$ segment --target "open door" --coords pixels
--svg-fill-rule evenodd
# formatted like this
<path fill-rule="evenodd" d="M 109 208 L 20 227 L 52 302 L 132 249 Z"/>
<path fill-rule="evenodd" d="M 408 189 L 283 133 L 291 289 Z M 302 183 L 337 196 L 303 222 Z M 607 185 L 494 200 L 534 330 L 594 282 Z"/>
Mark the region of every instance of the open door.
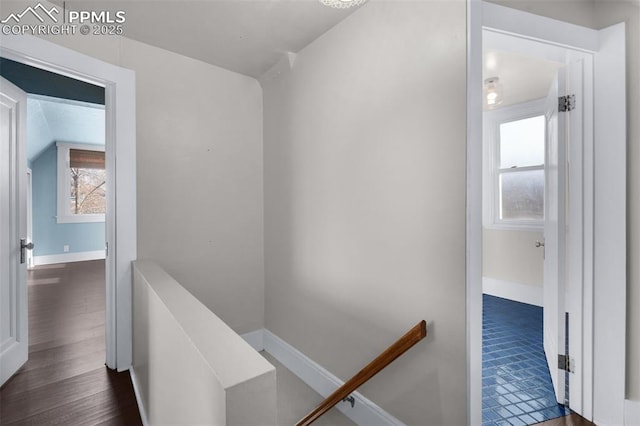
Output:
<path fill-rule="evenodd" d="M 581 398 L 569 398 L 565 390 L 569 385 L 566 380 L 581 378 L 583 365 L 582 350 L 583 315 L 582 308 L 583 291 L 581 250 L 567 254 L 567 245 L 582 247 L 583 207 L 582 195 L 583 187 L 582 169 L 578 163 L 570 168 L 570 157 L 581 159 L 584 142 L 583 128 L 584 100 L 583 77 L 584 64 L 582 60 L 570 60 L 557 74 L 548 94 L 545 107 L 546 127 L 545 162 L 545 216 L 544 235 L 545 239 L 543 316 L 544 320 L 544 347 L 557 401 L 581 414 L 582 383 L 576 382 L 575 395 Z"/>
<path fill-rule="evenodd" d="M 482 26 L 489 34 L 511 36 L 527 54 L 557 62 L 582 59 L 582 82 L 576 82 L 574 74 L 569 70 L 569 91 L 582 90 L 583 96 L 576 96 L 577 109 L 570 114 L 568 127 L 571 140 L 568 147 L 568 208 L 569 214 L 566 244 L 568 288 L 564 294 L 556 287 L 559 296 L 565 295 L 565 306 L 569 313 L 569 332 L 570 358 L 575 360 L 570 375 L 570 408 L 595 424 L 624 425 L 627 342 L 627 267 L 628 263 L 627 170 L 627 104 L 628 76 L 626 39 L 628 31 L 624 22 L 599 30 L 595 30 L 509 8 L 489 2 L 482 2 L 480 10 L 470 7 L 469 26 L 474 35 L 471 45 L 469 84 L 474 95 L 468 103 L 468 142 L 471 173 L 467 183 L 473 187 L 482 158 L 477 149 L 477 139 L 482 130 L 476 110 L 481 91 L 482 73 L 482 43 L 478 41 Z M 473 190 L 470 195 L 468 244 L 474 248 L 468 259 L 473 285 L 481 281 L 481 212 Z M 557 381 L 564 372 L 557 369 L 558 342 L 562 341 L 561 331 L 562 318 L 546 305 L 552 292 L 545 289 L 545 347 L 552 376 Z M 481 302 L 481 294 L 472 292 L 469 296 L 470 342 L 480 342 L 481 330 L 473 325 L 479 314 L 474 307 Z M 472 373 L 469 411 L 472 419 L 477 419 L 481 400 L 481 381 Z M 582 132 L 582 145 L 574 145 L 575 129 Z M 476 367 L 479 359 L 472 356 L 468 365 Z M 554 243 L 547 238 L 547 257 Z M 551 112 L 546 116 L 553 121 L 553 103 L 549 103 Z M 556 269 L 554 276 L 562 278 Z M 578 222 L 573 215 L 578 213 Z"/>
<path fill-rule="evenodd" d="M 26 216 L 26 177 L 26 93 L 4 79 L 0 79 L 0 86 L 0 306 L 0 385 L 5 383 L 27 360 L 28 354 L 27 299 L 26 274 L 26 251 L 29 245 L 26 240 L 27 227 Z"/>
<path fill-rule="evenodd" d="M 545 165 L 545 219 L 544 232 L 545 240 L 543 317 L 544 321 L 544 347 L 557 401 L 582 414 L 582 378 L 584 365 L 582 336 L 584 327 L 583 298 L 583 244 L 584 208 L 583 193 L 585 185 L 581 162 L 584 155 L 584 143 L 583 122 L 585 113 L 584 60 L 569 60 L 565 66 L 559 70 L 548 94 L 545 107 L 546 126 Z M 569 396 L 565 390 L 569 385 L 565 380 L 570 380 L 574 387 Z M 566 247 L 575 247 L 569 253 Z"/>
<path fill-rule="evenodd" d="M 623 424 L 625 395 L 626 293 L 626 156 L 627 142 L 626 127 L 625 24 L 622 23 L 597 31 L 598 48 L 592 56 L 593 66 L 578 60 L 569 60 L 564 70 L 558 77 L 557 94 L 553 86 L 547 100 L 547 171 L 545 181 L 545 222 L 546 256 L 544 264 L 544 346 L 558 402 L 565 403 L 565 377 L 569 379 L 569 408 L 598 424 Z M 569 96 L 566 113 L 557 111 L 560 96 Z M 559 369 L 558 355 L 565 355 L 564 366 L 569 372 Z M 565 328 L 565 312 L 569 312 L 569 325 Z M 565 346 L 565 330 L 569 331 L 567 350 Z M 592 146 L 588 135 L 593 130 Z M 568 227 L 565 217 L 569 217 Z"/>
<path fill-rule="evenodd" d="M 565 70 L 560 68 L 548 94 L 545 106 L 546 131 L 545 152 L 544 243 L 544 275 L 543 302 L 544 348 L 557 401 L 564 404 L 565 396 L 565 380 L 564 371 L 558 368 L 558 355 L 565 353 L 564 291 L 565 209 L 565 142 L 566 115 L 559 110 L 559 97 L 565 94 Z"/>

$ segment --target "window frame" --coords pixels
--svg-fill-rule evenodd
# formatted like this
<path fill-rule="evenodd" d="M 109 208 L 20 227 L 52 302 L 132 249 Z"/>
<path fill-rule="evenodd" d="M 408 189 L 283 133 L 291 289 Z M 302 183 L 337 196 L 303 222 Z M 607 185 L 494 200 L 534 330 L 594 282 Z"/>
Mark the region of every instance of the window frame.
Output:
<path fill-rule="evenodd" d="M 503 169 L 500 165 L 500 125 L 506 123 L 545 115 L 545 99 L 537 99 L 496 109 L 485 111 L 483 115 L 484 127 L 484 141 L 483 146 L 484 156 L 483 211 L 483 225 L 486 229 L 544 231 L 544 218 L 540 220 L 510 219 L 500 219 L 500 173 L 513 173 L 538 170 L 543 170 L 546 176 L 546 157 L 543 165 L 520 167 L 516 169 Z M 545 120 L 545 142 L 546 146 L 546 118 Z"/>
<path fill-rule="evenodd" d="M 60 224 L 65 223 L 94 223 L 105 222 L 105 214 L 72 214 L 69 202 L 71 195 L 70 149 L 74 149 L 105 152 L 105 145 L 100 145 L 64 142 L 56 142 L 57 152 L 57 211 L 56 222 Z"/>

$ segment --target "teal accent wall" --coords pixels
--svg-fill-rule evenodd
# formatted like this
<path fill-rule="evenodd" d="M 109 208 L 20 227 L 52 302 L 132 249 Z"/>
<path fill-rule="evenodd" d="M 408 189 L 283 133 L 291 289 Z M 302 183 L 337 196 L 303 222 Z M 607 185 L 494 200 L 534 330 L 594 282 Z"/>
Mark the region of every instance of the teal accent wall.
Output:
<path fill-rule="evenodd" d="M 69 99 L 105 105 L 105 89 L 102 87 L 27 65 L 4 58 L 0 58 L 0 75 L 19 87 L 26 92 L 32 94 L 37 94 L 60 98 Z"/>
<path fill-rule="evenodd" d="M 53 142 L 42 154 L 33 160 L 31 164 L 32 174 L 32 201 L 34 256 L 64 254 L 63 245 L 69 245 L 69 253 L 104 250 L 105 246 L 105 222 L 93 223 L 86 223 L 60 224 L 56 223 L 57 205 L 57 147 Z"/>

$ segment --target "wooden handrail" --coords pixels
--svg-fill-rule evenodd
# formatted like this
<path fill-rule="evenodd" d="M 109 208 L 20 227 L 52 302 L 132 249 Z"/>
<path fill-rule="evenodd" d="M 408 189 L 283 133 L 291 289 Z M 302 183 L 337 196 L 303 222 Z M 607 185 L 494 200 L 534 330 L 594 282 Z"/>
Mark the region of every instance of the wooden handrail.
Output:
<path fill-rule="evenodd" d="M 426 337 L 427 333 L 426 322 L 422 320 L 403 336 L 388 348 L 328 397 L 312 411 L 296 424 L 296 426 L 306 426 L 311 424 L 326 412 L 349 395 L 400 356 L 421 340 Z"/>

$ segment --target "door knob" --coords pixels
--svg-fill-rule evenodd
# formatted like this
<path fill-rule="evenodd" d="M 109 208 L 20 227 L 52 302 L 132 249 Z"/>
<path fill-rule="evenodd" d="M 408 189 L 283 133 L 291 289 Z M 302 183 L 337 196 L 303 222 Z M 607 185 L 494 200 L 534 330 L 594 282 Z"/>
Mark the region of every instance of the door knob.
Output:
<path fill-rule="evenodd" d="M 538 240 L 535 243 L 535 247 L 539 248 L 540 247 L 544 247 L 545 243 Z"/>
<path fill-rule="evenodd" d="M 25 250 L 31 250 L 35 247 L 34 246 L 33 242 L 26 243 L 26 239 L 22 238 L 21 240 L 20 238 L 20 264 L 24 264 L 26 260 L 25 261 L 26 254 Z"/>

